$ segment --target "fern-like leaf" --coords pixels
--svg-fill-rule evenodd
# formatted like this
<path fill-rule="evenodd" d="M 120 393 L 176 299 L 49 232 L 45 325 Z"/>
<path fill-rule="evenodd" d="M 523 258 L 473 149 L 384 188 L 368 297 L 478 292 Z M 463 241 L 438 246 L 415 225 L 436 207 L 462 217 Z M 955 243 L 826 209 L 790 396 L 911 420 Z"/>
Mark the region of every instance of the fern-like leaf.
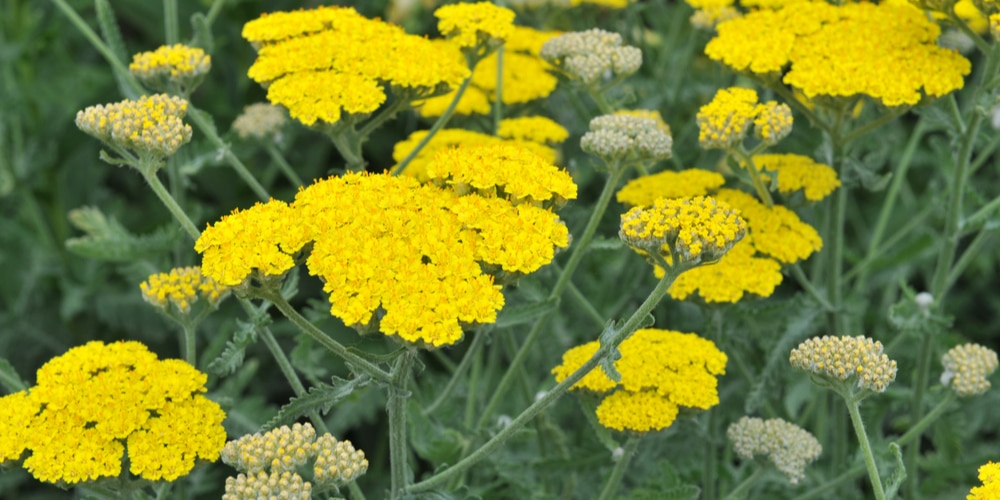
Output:
<path fill-rule="evenodd" d="M 108 0 L 95 0 L 95 7 L 99 25 L 103 39 L 111 51 L 118 60 L 124 62 L 128 62 L 128 52 L 125 46 L 115 14 Z M 120 90 L 128 99 L 138 99 L 139 95 L 136 91 L 129 83 L 125 75 L 120 74 L 117 70 L 114 74 Z"/>
<path fill-rule="evenodd" d="M 179 234 L 176 227 L 170 226 L 163 227 L 148 235 L 134 235 L 113 218 L 108 217 L 96 207 L 83 207 L 69 211 L 69 220 L 76 227 L 85 232 L 85 236 L 68 239 L 65 244 L 67 249 L 80 256 L 112 262 L 130 262 L 142 259 L 148 259 L 169 252 L 178 240 Z"/>
<path fill-rule="evenodd" d="M 808 305 L 803 305 L 790 318 L 784 332 L 770 350 L 763 370 L 758 374 L 756 383 L 749 393 L 745 403 L 745 413 L 754 414 L 763 404 L 769 392 L 769 387 L 779 372 L 787 367 L 789 353 L 796 343 L 806 336 L 811 330 L 813 326 L 813 320 L 819 312 L 819 309 Z M 795 302 L 803 304 L 802 300 Z"/>
<path fill-rule="evenodd" d="M 298 418 L 312 411 L 317 411 L 322 414 L 326 414 L 336 404 L 352 394 L 355 390 L 360 389 L 368 385 L 371 379 L 365 375 L 349 380 L 333 377 L 333 385 L 324 385 L 310 388 L 308 394 L 302 397 L 291 399 L 289 404 L 283 406 L 276 416 L 262 426 L 259 432 L 265 432 L 282 425 L 286 425 L 293 422 Z"/>
<path fill-rule="evenodd" d="M 252 323 L 237 321 L 238 328 L 234 334 L 232 340 L 227 342 L 224 350 L 219 356 L 209 364 L 208 369 L 214 373 L 221 376 L 227 376 L 235 372 L 244 362 L 246 348 L 257 341 L 256 326 Z"/>

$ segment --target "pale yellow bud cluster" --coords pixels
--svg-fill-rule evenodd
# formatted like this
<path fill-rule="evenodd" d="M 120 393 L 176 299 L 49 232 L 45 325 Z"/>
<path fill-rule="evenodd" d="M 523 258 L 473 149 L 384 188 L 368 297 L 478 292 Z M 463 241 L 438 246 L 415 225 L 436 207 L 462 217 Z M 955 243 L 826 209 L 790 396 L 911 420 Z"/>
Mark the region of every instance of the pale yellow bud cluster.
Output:
<path fill-rule="evenodd" d="M 942 356 L 942 364 L 945 370 L 941 377 L 942 384 L 949 387 L 958 395 L 964 397 L 979 395 L 984 393 L 992 386 L 987 378 L 998 368 L 998 357 L 996 352 L 986 347 L 976 344 L 969 343 L 954 347 Z"/>
<path fill-rule="evenodd" d="M 775 145 L 782 139 L 786 137 L 791 133 L 793 124 L 792 112 L 790 108 L 787 104 L 779 104 L 774 101 L 770 101 L 757 106 L 757 115 L 754 119 L 754 136 L 769 146 Z"/>
<path fill-rule="evenodd" d="M 737 455 L 746 460 L 751 460 L 755 456 L 764 455 L 783 473 L 788 477 L 790 483 L 794 485 L 804 478 L 804 468 L 816 460 L 822 452 L 822 447 L 817 439 L 809 432 L 795 425 L 778 418 L 765 420 L 743 416 L 740 420 L 730 425 L 727 431 L 727 437 L 732 442 Z"/>
<path fill-rule="evenodd" d="M 211 58 L 202 49 L 181 44 L 177 44 L 170 46 L 162 46 L 154 51 L 135 54 L 129 68 L 131 73 L 147 85 L 158 90 L 167 90 L 172 86 L 181 91 L 188 91 L 194 88 L 209 71 L 211 67 Z"/>
<path fill-rule="evenodd" d="M 232 128 L 242 140 L 251 138 L 260 140 L 267 139 L 278 139 L 282 127 L 289 121 L 281 107 L 266 103 L 256 103 L 244 107 L 244 111 L 233 121 Z"/>
<path fill-rule="evenodd" d="M 314 467 L 315 481 L 320 484 L 345 484 L 355 480 L 359 476 L 367 471 L 368 463 L 363 452 L 355 449 L 350 441 L 337 441 L 331 434 L 325 434 L 316 440 L 317 453 Z"/>
<path fill-rule="evenodd" d="M 883 345 L 879 342 L 863 336 L 825 336 L 808 339 L 790 352 L 790 362 L 793 367 L 824 377 L 841 381 L 856 380 L 857 387 L 879 393 L 884 392 L 888 385 L 894 381 L 897 370 L 896 362 L 883 353 Z"/>
<path fill-rule="evenodd" d="M 637 48 L 623 44 L 621 35 L 594 28 L 588 31 L 567 33 L 548 40 L 542 47 L 540 55 L 544 59 L 560 68 L 572 77 L 580 80 L 589 85 L 604 79 L 627 76 L 636 72 L 642 64 L 642 52 Z"/>
<path fill-rule="evenodd" d="M 156 94 L 151 96 L 144 96 L 136 100 L 125 100 L 114 104 L 92 106 L 78 112 L 75 120 L 76 126 L 86 133 L 112 145 L 132 151 L 141 156 L 165 157 L 173 154 L 183 145 L 190 141 L 192 134 L 192 128 L 181 121 L 187 111 L 188 102 L 181 98 L 164 94 Z"/>
<path fill-rule="evenodd" d="M 310 500 L 312 496 L 312 485 L 296 473 L 287 471 L 266 473 L 262 470 L 255 473 L 241 474 L 234 478 L 227 477 L 223 500 L 257 500 L 261 499 L 288 500 Z"/>
<path fill-rule="evenodd" d="M 169 273 L 160 273 L 152 275 L 140 285 L 143 299 L 158 308 L 166 310 L 171 303 L 182 313 L 187 314 L 191 309 L 191 305 L 201 297 L 214 307 L 228 295 L 229 288 L 220 284 L 211 278 L 202 275 L 200 267 L 173 268 Z"/>
<path fill-rule="evenodd" d="M 700 108 L 696 118 L 699 128 L 699 144 L 706 149 L 727 149 L 741 143 L 752 125 L 754 129 L 754 136 L 770 147 L 791 133 L 793 120 L 791 110 L 787 105 L 771 101 L 760 104 L 755 90 L 743 88 L 732 87 L 719 90 L 710 102 Z"/>
<path fill-rule="evenodd" d="M 591 120 L 589 126 L 590 130 L 581 137 L 581 148 L 586 152 L 610 162 L 617 159 L 638 160 L 661 160 L 670 158 L 672 154 L 672 137 L 664 131 L 655 119 L 629 115 L 615 114 L 599 116 Z"/>

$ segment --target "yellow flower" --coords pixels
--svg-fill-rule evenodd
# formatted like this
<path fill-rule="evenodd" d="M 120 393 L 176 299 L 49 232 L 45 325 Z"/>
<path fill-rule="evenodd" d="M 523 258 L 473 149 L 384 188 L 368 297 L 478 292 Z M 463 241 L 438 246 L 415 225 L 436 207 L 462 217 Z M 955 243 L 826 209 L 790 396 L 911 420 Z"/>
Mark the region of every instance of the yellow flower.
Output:
<path fill-rule="evenodd" d="M 512 142 L 518 146 L 533 152 L 549 163 L 554 163 L 556 158 L 556 151 L 550 147 L 533 142 L 515 141 L 506 141 L 500 138 L 485 134 L 468 130 L 458 129 L 443 129 L 438 131 L 419 153 L 410 163 L 403 174 L 414 177 L 423 182 L 429 180 L 426 170 L 427 166 L 439 152 L 448 149 L 478 145 L 488 145 Z M 412 133 L 408 138 L 396 144 L 393 150 L 393 159 L 398 162 L 402 161 L 429 132 L 425 130 L 420 130 Z"/>
<path fill-rule="evenodd" d="M 774 145 L 792 132 L 793 120 L 791 109 L 787 104 L 779 104 L 774 101 L 770 101 L 757 106 L 757 115 L 754 119 L 754 136 L 767 145 Z"/>
<path fill-rule="evenodd" d="M 779 193 L 788 194 L 801 190 L 807 200 L 814 202 L 823 199 L 841 185 L 836 173 L 830 166 L 818 163 L 806 156 L 794 154 L 767 154 L 763 155 L 755 155 L 753 159 L 755 166 L 760 170 L 776 172 Z"/>
<path fill-rule="evenodd" d="M 548 71 L 552 67 L 537 56 L 518 52 L 505 50 L 503 56 L 503 89 L 502 102 L 506 104 L 520 104 L 548 97 L 555 89 L 558 83 L 558 79 Z M 485 57 L 475 66 L 472 77 L 472 84 L 489 96 L 491 101 L 496 101 L 497 67 L 497 52 Z"/>
<path fill-rule="evenodd" d="M 780 10 L 759 10 L 719 25 L 718 35 L 706 45 L 705 54 L 735 70 L 763 74 L 787 71 L 781 79 L 784 83 L 801 90 L 809 99 L 819 95 L 838 97 L 866 95 L 888 106 L 916 105 L 923 94 L 938 97 L 961 88 L 971 68 L 970 62 L 955 51 L 942 48 L 935 44 L 941 29 L 916 9 L 882 4 L 852 3 L 837 6 L 821 2 L 790 3 Z"/>
<path fill-rule="evenodd" d="M 972 488 L 967 496 L 967 500 L 993 500 L 1000 497 L 1000 463 L 995 463 L 991 461 L 983 465 L 978 470 L 978 477 L 982 484 L 981 486 L 976 486 Z"/>
<path fill-rule="evenodd" d="M 91 106 L 77 113 L 75 121 L 78 128 L 104 142 L 133 152 L 143 158 L 161 158 L 172 155 L 183 145 L 190 141 L 192 134 L 192 128 L 181 121 L 187 111 L 188 102 L 183 99 L 162 94 L 144 96 L 135 101 L 126 100 L 111 104 Z"/>
<path fill-rule="evenodd" d="M 790 364 L 794 367 L 832 380 L 851 381 L 859 388 L 878 393 L 884 392 L 888 385 L 894 381 L 897 370 L 896 362 L 883 353 L 882 343 L 863 336 L 824 336 L 808 339 L 790 352 Z"/>
<path fill-rule="evenodd" d="M 734 7 L 730 6 L 723 6 L 714 8 L 704 8 L 696 9 L 690 20 L 691 25 L 696 28 L 707 31 L 714 31 L 717 25 L 742 16 L 741 12 Z"/>
<path fill-rule="evenodd" d="M 630 431 L 640 433 L 662 430 L 670 426 L 675 420 L 679 409 L 677 404 L 651 390 L 633 391 L 622 390 L 613 393 L 602 399 L 596 409 L 596 415 L 600 424 L 605 427 L 619 431 Z"/>
<path fill-rule="evenodd" d="M 619 235 L 621 239 L 634 248 L 649 253 L 658 253 L 666 258 L 671 257 L 685 263 L 695 264 L 716 261 L 746 235 L 746 225 L 738 212 L 725 203 L 709 197 L 698 196 L 693 198 L 671 199 L 659 198 L 650 207 L 636 207 L 623 215 Z"/>
<path fill-rule="evenodd" d="M 426 166 L 427 176 L 439 186 L 450 188 L 461 195 L 471 191 L 481 195 L 508 197 L 514 204 L 529 203 L 548 208 L 560 209 L 568 199 L 576 199 L 577 187 L 567 172 L 547 162 L 533 152 L 508 143 L 469 146 L 442 150 Z"/>
<path fill-rule="evenodd" d="M 145 84 L 159 90 L 167 90 L 170 84 L 176 85 L 181 92 L 188 92 L 193 89 L 208 72 L 211 66 L 211 59 L 202 49 L 181 44 L 176 44 L 171 46 L 162 46 L 154 51 L 135 54 L 129 66 L 129 71 Z"/>
<path fill-rule="evenodd" d="M 276 140 L 280 135 L 280 130 L 288 121 L 282 109 L 277 106 L 265 103 L 256 103 L 244 107 L 244 111 L 233 121 L 232 128 L 242 140 L 252 138 L 258 140 L 271 139 Z"/>
<path fill-rule="evenodd" d="M 456 106 L 453 113 L 461 115 L 470 115 L 474 114 L 485 115 L 491 111 L 490 98 L 486 92 L 470 84 L 466 89 Z M 443 115 L 452 102 L 457 91 L 454 90 L 445 94 L 416 101 L 413 104 L 419 114 L 424 117 L 437 117 Z"/>
<path fill-rule="evenodd" d="M 202 273 L 225 286 L 239 286 L 256 271 L 258 277 L 280 277 L 295 265 L 293 257 L 308 241 L 308 235 L 289 206 L 284 202 L 272 199 L 266 204 L 258 203 L 244 211 L 236 210 L 205 230 L 195 244 L 195 250 L 203 255 Z"/>
<path fill-rule="evenodd" d="M 206 300 L 213 308 L 229 293 L 229 289 L 209 277 L 203 276 L 199 267 L 174 268 L 168 273 L 159 273 L 150 275 L 148 279 L 140 284 L 143 300 L 165 311 L 170 303 L 183 314 L 190 312 L 191 306 L 200 297 Z"/>
<path fill-rule="evenodd" d="M 752 125 L 754 126 L 755 136 L 767 145 L 774 145 L 791 132 L 792 124 L 791 110 L 788 106 L 772 101 L 759 105 L 756 90 L 736 87 L 719 90 L 710 102 L 700 108 L 696 118 L 699 128 L 699 142 L 704 149 L 727 149 L 741 143 Z"/>
<path fill-rule="evenodd" d="M 724 177 L 719 173 L 696 168 L 683 170 L 679 172 L 671 171 L 665 171 L 631 180 L 619 190 L 616 196 L 618 201 L 629 206 L 652 206 L 657 198 L 682 198 L 706 195 L 722 186 L 725 182 Z"/>
<path fill-rule="evenodd" d="M 540 116 L 529 116 L 517 118 L 509 118 L 501 120 L 497 132 L 497 136 L 506 139 L 552 145 L 561 143 L 569 137 L 569 133 L 563 126 L 551 119 Z"/>
<path fill-rule="evenodd" d="M 464 48 L 471 48 L 481 45 L 488 47 L 494 47 L 502 44 L 504 40 L 508 38 L 513 30 L 513 24 L 515 13 L 509 9 L 496 6 L 489 2 L 461 3 L 448 5 L 438 8 L 433 14 L 439 19 L 438 29 L 443 35 Z"/>
<path fill-rule="evenodd" d="M 697 292 L 706 303 L 736 303 L 748 293 L 761 298 L 771 296 L 776 288 L 782 281 L 781 266 L 775 259 L 756 257 L 752 235 L 748 235 L 731 249 L 715 264 L 695 268 L 680 274 L 668 290 L 669 295 L 676 300 L 684 300 Z M 657 267 L 655 273 L 657 277 L 662 277 L 664 272 L 662 268 Z"/>
<path fill-rule="evenodd" d="M 795 213 L 785 207 L 778 205 L 768 208 L 751 195 L 742 191 L 723 188 L 713 195 L 717 199 L 725 202 L 740 211 L 741 218 L 745 219 L 753 238 L 753 244 L 757 251 L 770 256 L 783 263 L 792 264 L 805 259 L 822 248 L 822 240 L 814 228 L 801 221 Z"/>
<path fill-rule="evenodd" d="M 95 341 L 72 349 L 48 362 L 37 371 L 37 384 L 27 391 L 0 398 L 0 429 L 23 429 L 23 439 L 16 443 L 9 441 L 19 435 L 17 431 L 0 433 L 0 459 L 17 458 L 26 450 L 31 453 L 22 464 L 37 479 L 48 482 L 74 483 L 121 474 L 122 454 L 127 447 L 131 473 L 145 479 L 172 481 L 190 472 L 196 459 L 216 460 L 225 441 L 225 432 L 221 424 L 226 415 L 218 405 L 203 396 L 207 376 L 181 360 L 159 360 L 139 342 L 120 342 L 108 345 Z"/>

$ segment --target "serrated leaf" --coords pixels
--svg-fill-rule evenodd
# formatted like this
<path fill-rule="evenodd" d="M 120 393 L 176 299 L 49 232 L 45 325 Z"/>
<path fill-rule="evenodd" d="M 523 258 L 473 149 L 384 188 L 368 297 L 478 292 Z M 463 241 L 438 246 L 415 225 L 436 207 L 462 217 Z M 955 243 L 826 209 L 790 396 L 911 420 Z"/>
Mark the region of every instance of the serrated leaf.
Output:
<path fill-rule="evenodd" d="M 414 451 L 422 458 L 435 464 L 456 463 L 461 457 L 461 453 L 467 441 L 463 434 L 455 429 L 445 427 L 435 424 L 423 414 L 423 410 L 416 401 L 411 400 L 408 404 L 407 411 L 409 440 Z"/>
<path fill-rule="evenodd" d="M 321 414 L 327 414 L 332 407 L 343 399 L 351 395 L 355 390 L 363 388 L 370 382 L 370 378 L 366 376 L 360 376 L 350 380 L 346 380 L 334 377 L 332 381 L 336 385 L 323 385 L 310 388 L 306 396 L 291 399 L 289 404 L 282 406 L 277 415 L 261 427 L 260 431 L 265 432 L 282 425 L 290 424 L 300 417 L 312 411 L 317 411 Z"/>
<path fill-rule="evenodd" d="M 115 14 L 110 4 L 107 0 L 95 0 L 95 8 L 102 37 L 116 59 L 123 62 L 127 62 L 129 53 L 125 46 Z M 129 83 L 125 76 L 121 74 L 117 71 L 113 70 L 119 89 L 124 96 L 129 99 L 138 99 L 139 95 L 134 88 Z"/>
<path fill-rule="evenodd" d="M 115 262 L 130 262 L 142 259 L 149 259 L 169 252 L 178 241 L 179 231 L 175 226 L 166 226 L 146 235 L 139 236 L 131 233 L 113 218 L 108 217 L 95 207 L 82 207 L 70 211 L 68 216 L 72 225 L 85 232 L 85 236 L 67 239 L 65 243 L 66 248 L 77 255 L 94 259 Z"/>
<path fill-rule="evenodd" d="M 907 476 L 906 468 L 902 456 L 900 447 L 895 443 L 889 443 L 889 452 L 893 454 L 896 463 L 896 467 L 888 481 L 885 493 L 886 494 L 885 498 L 895 498 L 900 485 Z"/>
<path fill-rule="evenodd" d="M 621 375 L 613 364 L 622 357 L 622 356 L 616 345 L 612 345 L 621 330 L 622 323 L 610 319 L 599 339 L 600 350 L 608 349 L 607 353 L 600 361 L 599 365 L 605 373 L 613 382 L 617 383 L 621 381 Z"/>
<path fill-rule="evenodd" d="M 190 19 L 193 35 L 190 45 L 194 47 L 199 47 L 209 54 L 213 52 L 214 46 L 213 39 L 207 17 L 201 12 L 192 15 Z"/>
<path fill-rule="evenodd" d="M 0 358 L 0 385 L 2 385 L 11 393 L 18 392 L 27 389 L 28 385 L 20 376 L 12 365 L 4 358 Z"/>
<path fill-rule="evenodd" d="M 778 373 L 787 368 L 789 354 L 794 345 L 810 333 L 813 326 L 813 319 L 821 312 L 817 308 L 810 306 L 805 306 L 789 321 L 785 330 L 776 344 L 771 348 L 765 365 L 761 373 L 757 375 L 756 382 L 750 391 L 744 404 L 745 413 L 753 414 L 763 405 L 770 393 L 770 386 L 777 377 Z"/>
<path fill-rule="evenodd" d="M 230 375 L 242 365 L 245 357 L 245 349 L 250 345 L 257 341 L 256 326 L 252 323 L 237 321 L 238 327 L 233 336 L 233 340 L 226 343 L 226 347 L 220 355 L 208 365 L 208 369 L 217 375 L 224 376 Z"/>
<path fill-rule="evenodd" d="M 559 304 L 559 298 L 552 298 L 537 302 L 509 307 L 505 307 L 500 313 L 495 324 L 499 328 L 503 328 L 525 323 L 531 321 L 556 308 Z"/>

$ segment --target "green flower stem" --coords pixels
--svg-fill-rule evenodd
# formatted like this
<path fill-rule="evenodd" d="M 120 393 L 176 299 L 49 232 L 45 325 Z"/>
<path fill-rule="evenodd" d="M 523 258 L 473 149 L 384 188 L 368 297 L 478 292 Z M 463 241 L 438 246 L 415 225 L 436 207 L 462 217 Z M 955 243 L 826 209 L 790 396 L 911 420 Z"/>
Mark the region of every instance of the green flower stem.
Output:
<path fill-rule="evenodd" d="M 806 104 L 801 101 L 786 87 L 779 82 L 776 81 L 772 83 L 762 82 L 769 88 L 774 91 L 787 101 L 795 109 L 807 117 L 810 122 L 824 131 L 828 134 L 832 132 L 830 125 L 816 115 Z"/>
<path fill-rule="evenodd" d="M 180 37 L 179 32 L 178 11 L 177 0 L 163 0 L 163 5 L 165 29 L 165 41 L 166 45 L 173 45 L 179 43 Z"/>
<path fill-rule="evenodd" d="M 938 405 L 924 416 L 921 420 L 914 425 L 903 435 L 895 442 L 901 446 L 905 446 L 919 439 L 925 429 L 937 420 L 947 409 L 949 405 L 957 399 L 956 393 L 948 389 L 946 395 Z"/>
<path fill-rule="evenodd" d="M 843 136 L 841 140 L 843 144 L 847 144 L 860 137 L 898 118 L 909 111 L 910 107 L 901 107 L 890 112 L 883 114 L 878 118 L 854 130 Z"/>
<path fill-rule="evenodd" d="M 500 122 L 503 118 L 503 103 L 502 99 L 503 93 L 503 74 L 504 52 L 504 46 L 500 46 L 497 51 L 497 69 L 496 90 L 495 88 L 496 97 L 493 110 L 493 134 L 496 135 L 499 130 Z"/>
<path fill-rule="evenodd" d="M 601 220 L 609 204 L 616 187 L 628 168 L 610 168 L 611 173 L 606 181 L 599 198 L 581 237 L 575 243 L 574 249 L 548 297 L 550 299 L 556 299 L 560 297 L 582 259 L 587 247 L 595 234 Z M 500 402 L 504 397 L 516 374 L 520 369 L 544 329 L 545 325 L 555 309 L 540 316 L 536 321 L 518 352 L 511 361 L 487 405 L 481 415 L 476 427 L 481 429 L 492 416 Z"/>
<path fill-rule="evenodd" d="M 279 168 L 289 181 L 293 183 L 296 186 L 303 186 L 304 184 L 302 180 L 283 156 L 274 143 L 270 141 L 266 141 L 265 148 L 271 158 L 279 167 Z"/>
<path fill-rule="evenodd" d="M 226 0 L 213 0 L 212 4 L 209 9 L 205 16 L 207 25 L 209 28 L 213 24 L 215 19 L 221 11 L 222 8 L 226 2 Z"/>
<path fill-rule="evenodd" d="M 437 119 L 427 134 L 409 153 L 397 167 L 392 170 L 392 175 L 401 175 L 409 164 L 419 153 L 440 129 L 444 127 L 450 119 L 454 112 L 461 98 L 471 81 L 471 74 L 463 81 L 445 112 Z"/>
<path fill-rule="evenodd" d="M 367 500 L 363 492 L 358 485 L 356 481 L 351 481 L 347 486 L 350 492 L 352 500 Z"/>
<path fill-rule="evenodd" d="M 389 424 L 390 465 L 391 473 L 391 491 L 390 498 L 396 499 L 401 498 L 403 489 L 409 484 L 407 436 L 406 421 L 407 402 L 411 394 L 407 388 L 417 353 L 414 349 L 407 349 L 396 358 L 391 374 L 392 380 L 389 387 L 387 408 Z"/>
<path fill-rule="evenodd" d="M 741 146 L 739 146 L 728 151 L 732 155 L 737 157 L 738 160 L 743 162 L 752 182 L 754 188 L 758 195 L 769 209 L 775 205 L 768 189 L 763 182 L 761 173 L 756 166 L 751 155 L 746 152 Z"/>
<path fill-rule="evenodd" d="M 865 463 L 876 500 L 885 500 L 886 496 L 884 490 L 868 437 L 859 411 L 860 401 L 852 398 L 845 397 L 845 400 L 857 438 L 862 450 Z"/>
<path fill-rule="evenodd" d="M 794 498 L 793 500 L 808 500 L 816 498 L 827 499 L 832 497 L 828 493 L 837 489 L 844 485 L 854 481 L 858 477 L 864 474 L 866 467 L 860 464 L 855 466 L 833 479 Z"/>
<path fill-rule="evenodd" d="M 340 131 L 338 132 L 332 132 L 328 134 L 335 147 L 347 163 L 346 167 L 348 171 L 357 172 L 365 171 L 366 163 L 363 157 L 362 148 L 362 141 L 351 131 Z"/>
<path fill-rule="evenodd" d="M 212 144 L 222 152 L 224 158 L 236 172 L 247 184 L 260 200 L 265 202 L 269 200 L 270 196 L 267 192 L 252 175 L 247 168 L 232 152 L 228 144 L 225 143 L 218 134 L 214 125 L 207 117 L 206 113 L 195 108 L 189 104 L 189 111 L 187 115 L 191 120 L 208 139 Z"/>
<path fill-rule="evenodd" d="M 449 397 L 459 381 L 463 379 L 465 372 L 471 364 L 471 362 L 478 354 L 485 342 L 487 335 L 483 328 L 479 328 L 473 337 L 472 343 L 468 348 L 465 354 L 453 373 L 448 383 L 433 402 L 424 409 L 424 414 L 429 415 L 439 408 Z"/>
<path fill-rule="evenodd" d="M 611 114 L 614 111 L 607 101 L 601 89 L 594 87 L 588 86 L 587 89 L 588 94 L 597 105 L 601 115 Z"/>
<path fill-rule="evenodd" d="M 993 234 L 991 231 L 981 230 L 965 249 L 960 257 L 952 267 L 951 271 L 948 276 L 945 287 L 945 293 L 949 290 L 961 276 L 974 259 L 981 256 L 980 252 L 987 243 L 992 239 Z"/>
<path fill-rule="evenodd" d="M 184 359 L 191 365 L 197 367 L 196 342 L 196 329 L 195 325 L 184 322 L 181 324 L 183 332 L 183 345 Z"/>
<path fill-rule="evenodd" d="M 373 117 L 365 123 L 365 124 L 357 133 L 358 140 L 362 143 L 367 140 L 369 135 L 386 121 L 394 116 L 411 102 L 410 96 L 403 97 L 402 93 L 396 93 L 396 98 L 387 106 L 381 110 Z"/>
<path fill-rule="evenodd" d="M 758 465 L 753 473 L 743 481 L 724 498 L 724 500 L 737 500 L 745 498 L 749 498 L 747 494 L 750 490 L 764 474 L 766 470 L 763 466 Z"/>
<path fill-rule="evenodd" d="M 146 91 L 130 72 L 123 62 L 117 58 L 114 53 L 104 42 L 87 24 L 65 0 L 51 0 L 56 4 L 57 8 L 63 12 L 92 45 L 97 50 L 101 53 L 112 67 L 136 93 L 141 95 L 146 93 Z"/>
<path fill-rule="evenodd" d="M 156 169 L 151 165 L 148 164 L 144 165 L 140 165 L 138 169 L 143 176 L 149 186 L 186 232 L 196 241 L 200 236 L 200 232 L 194 224 L 163 185 L 157 176 Z"/>
<path fill-rule="evenodd" d="M 791 269 L 793 276 L 803 289 L 819 303 L 823 307 L 826 312 L 832 312 L 835 310 L 833 305 L 816 288 L 804 273 L 799 263 L 796 263 L 788 267 Z"/>
<path fill-rule="evenodd" d="M 619 459 L 600 494 L 597 500 L 608 500 L 614 498 L 626 471 L 630 463 L 636 452 L 641 439 L 639 436 L 630 436 L 623 447 L 624 452 Z"/>
<path fill-rule="evenodd" d="M 702 486 L 702 497 L 706 500 L 715 500 L 718 496 L 717 472 L 719 467 L 717 454 L 716 452 L 718 443 L 719 429 L 717 413 L 709 411 L 707 417 L 706 429 L 708 435 L 705 445 L 703 448 L 705 453 L 703 463 Z"/>
<path fill-rule="evenodd" d="M 923 228 L 926 224 L 926 219 L 933 213 L 937 212 L 938 207 L 933 205 L 927 205 L 912 216 L 889 237 L 884 240 L 881 244 L 870 253 L 867 253 L 864 258 L 845 273 L 844 280 L 850 280 L 859 273 L 867 271 L 870 266 L 878 261 L 881 256 L 889 249 L 894 248 L 903 238 L 907 236 L 916 228 Z M 861 286 L 855 286 L 856 289 L 860 290 Z"/>
<path fill-rule="evenodd" d="M 584 294 L 570 281 L 567 285 L 567 290 L 587 316 L 591 318 L 597 327 L 602 328 L 606 324 L 606 320 Z"/>
<path fill-rule="evenodd" d="M 994 134 L 987 146 L 978 151 L 975 159 L 970 166 L 970 175 L 976 172 L 989 160 L 995 158 L 993 155 L 994 151 L 1000 146 L 1000 134 Z"/>
<path fill-rule="evenodd" d="M 993 51 L 993 47 L 987 42 L 977 33 L 969 27 L 967 23 L 956 14 L 954 10 L 954 5 L 945 12 L 952 23 L 958 26 L 958 28 L 974 42 L 978 49 L 980 51 L 985 55 L 990 55 Z M 993 73 L 990 74 L 992 77 Z"/>
<path fill-rule="evenodd" d="M 690 266 L 678 266 L 667 269 L 666 273 L 646 299 L 609 341 L 601 346 L 591 358 L 562 382 L 558 384 L 539 398 L 512 421 L 479 448 L 452 466 L 422 481 L 409 486 L 404 492 L 411 494 L 432 490 L 443 485 L 453 477 L 461 474 L 466 470 L 491 454 L 535 417 L 568 391 L 573 385 L 594 369 L 615 349 L 638 328 L 666 293 L 669 287 L 679 274 L 691 268 Z M 508 372 L 516 370 L 509 368 Z"/>

